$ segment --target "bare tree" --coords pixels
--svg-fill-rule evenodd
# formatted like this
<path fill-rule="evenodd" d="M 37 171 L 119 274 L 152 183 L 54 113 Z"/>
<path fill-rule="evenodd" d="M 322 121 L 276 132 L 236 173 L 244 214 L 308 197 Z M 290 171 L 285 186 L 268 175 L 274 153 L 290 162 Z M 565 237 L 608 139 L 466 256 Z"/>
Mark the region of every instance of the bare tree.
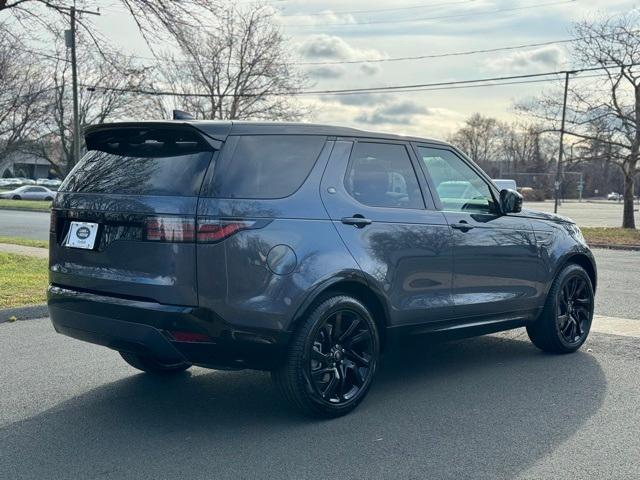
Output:
<path fill-rule="evenodd" d="M 187 2 L 171 0 L 119 0 L 118 5 L 132 17 L 149 46 L 154 50 L 155 40 L 166 34 L 175 36 L 182 25 L 202 26 L 204 20 L 211 16 L 215 16 L 222 2 L 214 0 L 191 0 Z M 69 2 L 65 0 L 0 0 L 0 14 L 9 15 L 30 29 L 34 22 L 46 28 L 50 27 L 50 15 L 53 11 L 65 16 L 69 13 Z M 79 28 L 99 47 L 103 44 L 90 20 L 81 16 L 78 20 Z M 91 7 L 90 3 L 87 8 Z"/>
<path fill-rule="evenodd" d="M 298 119 L 305 111 L 293 96 L 305 86 L 306 78 L 293 65 L 286 40 L 273 21 L 273 10 L 266 6 L 253 6 L 244 9 L 234 5 L 228 5 L 218 11 L 217 28 L 203 29 L 181 24 L 176 36 L 179 49 L 179 54 L 166 54 L 161 57 L 159 77 L 155 85 L 158 89 L 168 88 L 183 95 L 178 97 L 158 97 L 157 104 L 164 117 L 172 107 L 184 109 L 203 119 Z M 188 95 L 196 91 L 198 96 Z"/>
<path fill-rule="evenodd" d="M 634 179 L 638 172 L 638 156 L 640 151 L 640 37 L 637 32 L 640 24 L 638 13 L 633 12 L 626 15 L 592 22 L 580 22 L 574 26 L 575 41 L 573 51 L 576 67 L 599 67 L 603 75 L 594 79 L 571 81 L 574 85 L 569 92 L 566 134 L 580 140 L 578 144 L 590 141 L 597 145 L 607 145 L 608 160 L 619 166 L 624 178 L 624 202 L 622 228 L 635 228 L 634 210 Z M 537 99 L 523 108 L 549 124 L 551 129 L 558 131 L 558 120 L 561 109 L 561 96 L 556 94 Z"/>
<path fill-rule="evenodd" d="M 79 85 L 79 117 L 81 129 L 89 125 L 139 116 L 145 107 L 144 100 L 135 94 L 126 91 L 138 89 L 145 80 L 148 70 L 135 64 L 134 59 L 119 52 L 105 49 L 100 53 L 92 48 L 89 41 L 81 37 L 79 43 Z M 30 152 L 47 160 L 60 176 L 64 176 L 74 165 L 71 75 L 71 68 L 62 38 L 58 38 L 55 54 L 40 65 L 51 78 L 52 87 L 47 97 L 48 101 L 48 110 L 40 124 L 40 133 L 30 145 Z M 99 85 L 105 88 L 97 89 L 93 85 Z"/>
<path fill-rule="evenodd" d="M 453 134 L 451 141 L 457 145 L 471 157 L 476 162 L 484 168 L 485 168 L 492 162 L 499 160 L 501 145 L 501 138 L 500 131 L 503 127 L 499 121 L 493 118 L 485 117 L 477 112 L 467 119 L 463 127 Z"/>
<path fill-rule="evenodd" d="M 20 49 L 25 39 L 20 35 L 14 34 L 5 23 L 0 23 L 0 37 L 6 40 L 0 43 L 0 159 L 18 149 L 29 139 L 37 133 L 40 120 L 48 107 L 48 96 L 52 90 L 50 80 L 42 70 L 42 66 L 38 63 L 25 51 Z"/>

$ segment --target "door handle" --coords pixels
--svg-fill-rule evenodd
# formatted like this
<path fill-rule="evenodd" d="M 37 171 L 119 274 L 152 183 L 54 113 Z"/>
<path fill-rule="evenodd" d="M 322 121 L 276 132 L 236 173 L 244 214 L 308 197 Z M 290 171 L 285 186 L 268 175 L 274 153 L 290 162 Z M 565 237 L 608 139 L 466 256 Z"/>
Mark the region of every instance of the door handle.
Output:
<path fill-rule="evenodd" d="M 459 230 L 463 232 L 466 232 L 474 228 L 473 226 L 468 224 L 466 221 L 462 220 L 460 222 L 455 224 L 450 224 L 453 229 Z"/>
<path fill-rule="evenodd" d="M 355 215 L 352 217 L 344 217 L 340 220 L 343 224 L 352 225 L 358 228 L 362 228 L 372 223 L 371 219 L 365 218 L 361 215 Z"/>

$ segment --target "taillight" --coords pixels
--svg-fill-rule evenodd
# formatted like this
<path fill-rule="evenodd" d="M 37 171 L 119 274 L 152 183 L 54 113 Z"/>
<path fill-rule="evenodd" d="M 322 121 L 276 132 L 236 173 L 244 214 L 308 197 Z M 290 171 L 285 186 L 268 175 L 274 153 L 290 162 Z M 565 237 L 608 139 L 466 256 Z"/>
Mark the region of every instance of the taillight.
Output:
<path fill-rule="evenodd" d="M 254 228 L 256 225 L 257 221 L 239 220 L 232 220 L 202 219 L 202 218 L 198 220 L 197 233 L 197 241 L 200 243 L 213 243 L 221 241 L 239 231 Z"/>
<path fill-rule="evenodd" d="M 195 222 L 193 218 L 179 217 L 169 217 L 158 216 L 154 217 L 150 217 L 145 220 L 145 240 L 150 241 L 175 242 L 193 242 L 195 239 Z"/>
<path fill-rule="evenodd" d="M 50 215 L 50 227 L 49 231 L 52 233 L 56 233 L 57 223 L 57 211 L 52 209 Z"/>

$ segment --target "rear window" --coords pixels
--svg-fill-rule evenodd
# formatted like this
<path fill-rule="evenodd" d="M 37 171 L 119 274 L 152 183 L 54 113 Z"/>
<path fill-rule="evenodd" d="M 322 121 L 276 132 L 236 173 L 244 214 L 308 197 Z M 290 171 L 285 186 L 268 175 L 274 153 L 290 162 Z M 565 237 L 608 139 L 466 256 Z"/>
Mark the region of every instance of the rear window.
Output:
<path fill-rule="evenodd" d="M 302 185 L 312 169 L 325 143 L 326 137 L 306 135 L 252 135 L 239 137 L 232 155 L 223 154 L 216 167 L 211 194 L 218 198 L 274 199 L 286 197 L 294 193 Z"/>
<path fill-rule="evenodd" d="M 87 138 L 88 152 L 68 176 L 59 190 L 66 192 L 170 196 L 197 196 L 212 155 L 211 147 L 194 132 L 177 130 L 140 128 L 124 128 L 97 132 Z"/>

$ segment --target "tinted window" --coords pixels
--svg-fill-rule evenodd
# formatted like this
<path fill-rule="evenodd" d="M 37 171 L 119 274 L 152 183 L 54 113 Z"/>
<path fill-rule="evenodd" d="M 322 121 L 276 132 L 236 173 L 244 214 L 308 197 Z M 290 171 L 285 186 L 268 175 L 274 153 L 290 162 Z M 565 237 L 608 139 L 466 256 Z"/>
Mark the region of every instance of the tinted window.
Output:
<path fill-rule="evenodd" d="M 312 169 L 325 143 L 326 137 L 303 135 L 257 135 L 238 137 L 236 146 L 232 155 L 224 154 L 216 169 L 213 182 L 212 195 L 219 198 L 245 198 L 270 199 L 287 197 L 300 188 Z"/>
<path fill-rule="evenodd" d="M 192 196 L 198 195 L 203 178 L 209 164 L 212 154 L 209 147 L 194 133 L 169 130 L 138 129 L 128 129 L 110 130 L 89 138 L 87 143 L 89 150 L 60 187 L 61 191 L 73 192 L 171 196 L 177 195 Z"/>
<path fill-rule="evenodd" d="M 359 142 L 354 146 L 345 180 L 345 185 L 348 192 L 361 203 L 371 206 L 382 207 L 409 208 L 424 208 L 424 203 L 415 172 L 412 166 L 410 158 L 405 147 L 401 145 Z"/>
<path fill-rule="evenodd" d="M 418 150 L 426 168 L 435 185 L 436 193 L 440 200 L 443 209 L 453 211 L 494 212 L 494 200 L 488 185 L 476 172 L 459 157 L 449 150 L 419 147 Z"/>

